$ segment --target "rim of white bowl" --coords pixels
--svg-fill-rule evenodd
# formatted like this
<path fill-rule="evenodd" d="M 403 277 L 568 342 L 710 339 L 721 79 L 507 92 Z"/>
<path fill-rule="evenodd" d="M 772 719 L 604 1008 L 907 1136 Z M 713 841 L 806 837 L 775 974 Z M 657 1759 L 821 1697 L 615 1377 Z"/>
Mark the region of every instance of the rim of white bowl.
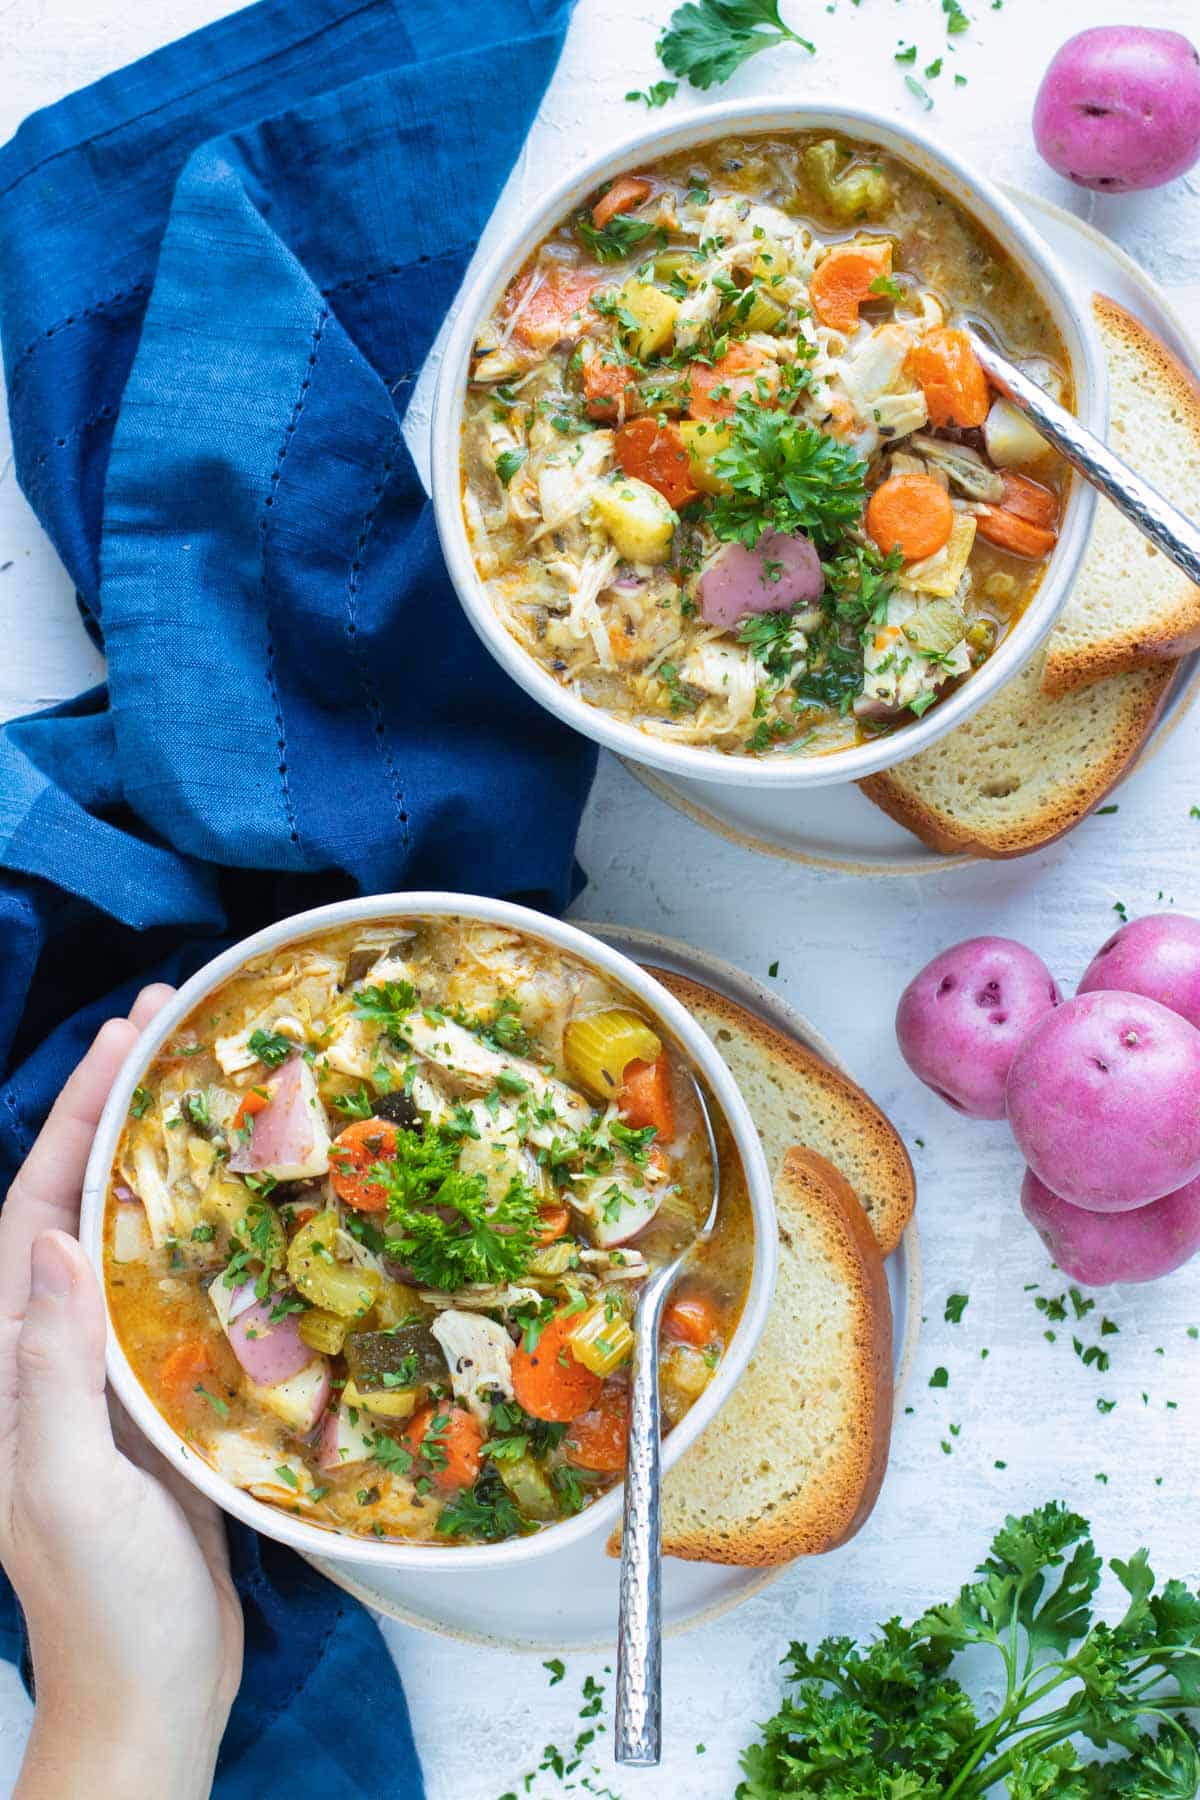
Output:
<path fill-rule="evenodd" d="M 772 1186 L 758 1134 L 738 1087 L 711 1041 L 674 997 L 628 957 L 574 926 L 513 903 L 438 890 L 364 897 L 338 902 L 287 917 L 246 938 L 211 960 L 184 984 L 140 1036 L 123 1063 L 101 1117 L 87 1166 L 81 1207 L 80 1242 L 105 1287 L 108 1379 L 139 1429 L 183 1476 L 229 1513 L 268 1536 L 309 1555 L 377 1566 L 463 1573 L 528 1560 L 612 1526 L 622 1507 L 622 1489 L 617 1485 L 578 1515 L 530 1536 L 496 1544 L 450 1548 L 364 1538 L 313 1525 L 256 1499 L 221 1476 L 178 1436 L 154 1404 L 127 1360 L 109 1313 L 103 1266 L 103 1223 L 110 1172 L 133 1092 L 153 1055 L 201 1000 L 252 958 L 319 931 L 390 918 L 454 916 L 511 927 L 571 953 L 621 984 L 663 1022 L 705 1079 L 727 1123 L 744 1168 L 753 1224 L 753 1264 L 745 1305 L 731 1344 L 709 1388 L 663 1442 L 663 1469 L 673 1465 L 733 1392 L 762 1334 L 775 1286 L 777 1243 Z"/>
<path fill-rule="evenodd" d="M 637 131 L 561 180 L 466 282 L 459 296 L 437 381 L 431 419 L 431 487 L 438 533 L 452 583 L 477 635 L 516 683 L 557 718 L 619 755 L 684 778 L 756 787 L 812 787 L 862 779 L 915 755 L 963 722 L 1022 669 L 1046 638 L 1070 589 L 1083 554 L 1095 507 L 1095 491 L 1080 477 L 1073 478 L 1055 552 L 1030 604 L 990 659 L 953 694 L 910 724 L 865 744 L 816 756 L 753 758 L 664 742 L 569 693 L 522 648 L 499 620 L 476 569 L 463 520 L 460 472 L 461 424 L 470 354 L 478 330 L 515 272 L 550 229 L 601 183 L 651 156 L 658 158 L 728 135 L 823 129 L 883 145 L 938 185 L 997 240 L 1044 300 L 1066 348 L 1079 420 L 1103 438 L 1108 424 L 1108 374 L 1088 307 L 1076 305 L 1068 272 L 1014 205 L 990 180 L 917 129 L 873 109 L 787 102 L 735 100 L 695 110 L 674 124 L 656 124 Z"/>

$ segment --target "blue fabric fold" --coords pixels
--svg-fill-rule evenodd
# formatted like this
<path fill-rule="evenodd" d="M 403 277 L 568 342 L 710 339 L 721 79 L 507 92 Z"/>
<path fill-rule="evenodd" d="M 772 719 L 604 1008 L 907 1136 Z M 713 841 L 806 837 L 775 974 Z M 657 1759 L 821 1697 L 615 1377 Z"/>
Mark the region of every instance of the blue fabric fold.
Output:
<path fill-rule="evenodd" d="M 227 942 L 282 914 L 350 893 L 434 885 L 510 896 L 557 911 L 575 890 L 574 835 L 595 764 L 593 752 L 529 701 L 492 662 L 469 628 L 446 578 L 428 505 L 400 426 L 411 391 L 561 49 L 571 0 L 265 0 L 31 117 L 0 152 L 0 325 L 18 478 L 74 581 L 85 620 L 108 656 L 108 686 L 0 729 L 0 1184 L 7 1186 L 64 1078 L 101 1020 L 151 979 L 181 980 Z M 248 1627 L 247 1673 L 221 1756 L 216 1792 L 232 1800 L 292 1791 L 297 1774 L 323 1796 L 422 1794 L 404 1699 L 369 1616 L 283 1550 L 232 1532 Z M 11 1599 L 0 1611 L 0 1650 L 19 1645 Z M 329 1730 L 351 1701 L 354 1732 Z"/>

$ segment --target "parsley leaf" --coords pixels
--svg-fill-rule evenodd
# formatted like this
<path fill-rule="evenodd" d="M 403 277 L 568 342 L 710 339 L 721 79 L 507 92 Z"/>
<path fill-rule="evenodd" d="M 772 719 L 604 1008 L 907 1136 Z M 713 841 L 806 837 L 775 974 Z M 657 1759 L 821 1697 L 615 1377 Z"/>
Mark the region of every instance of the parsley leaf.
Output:
<path fill-rule="evenodd" d="M 280 1066 L 297 1047 L 292 1039 L 280 1033 L 269 1033 L 257 1028 L 247 1040 L 248 1046 L 258 1060 L 273 1068 Z"/>
<path fill-rule="evenodd" d="M 727 81 L 749 57 L 784 42 L 793 42 L 813 55 L 814 45 L 785 26 L 779 14 L 779 0 L 691 0 L 676 9 L 656 48 L 665 68 L 702 90 Z"/>
<path fill-rule="evenodd" d="M 417 994 L 412 984 L 406 981 L 391 981 L 358 989 L 354 996 L 355 1016 L 377 1022 L 386 1036 L 403 1042 L 403 1029 L 405 1020 L 416 1004 Z"/>
<path fill-rule="evenodd" d="M 495 463 L 496 475 L 506 488 L 527 459 L 528 451 L 524 447 L 502 452 L 497 456 Z"/>

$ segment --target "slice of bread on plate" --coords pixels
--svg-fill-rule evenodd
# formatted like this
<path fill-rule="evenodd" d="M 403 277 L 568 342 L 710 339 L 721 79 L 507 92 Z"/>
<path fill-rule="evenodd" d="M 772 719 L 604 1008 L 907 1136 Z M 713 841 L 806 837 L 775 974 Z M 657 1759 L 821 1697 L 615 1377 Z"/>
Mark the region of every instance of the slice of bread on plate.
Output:
<path fill-rule="evenodd" d="M 1000 859 L 1028 854 L 1060 838 L 1100 804 L 1144 746 L 1178 674 L 1177 663 L 1124 673 L 1051 698 L 1042 690 L 1044 656 L 1041 652 L 1000 691 L 961 725 L 915 757 L 858 783 L 864 795 L 934 850 Z"/>
<path fill-rule="evenodd" d="M 777 1177 L 787 1151 L 799 1143 L 822 1154 L 842 1173 L 869 1220 L 884 1257 L 896 1248 L 916 1206 L 916 1185 L 910 1158 L 894 1127 L 862 1089 L 797 1042 L 723 994 L 668 970 L 650 967 L 649 972 L 662 982 L 709 1035 L 731 1070 L 759 1130 L 772 1177 Z"/>
<path fill-rule="evenodd" d="M 770 1318 L 746 1372 L 715 1419 L 662 1481 L 663 1553 L 685 1559 L 748 1566 L 766 1566 L 834 1549 L 854 1535 L 872 1511 L 886 1468 L 892 1420 L 892 1323 L 887 1281 L 877 1242 L 849 1184 L 834 1166 L 811 1150 L 791 1148 L 775 1183 L 780 1245 L 779 1273 Z M 619 1530 L 608 1541 L 609 1554 L 619 1554 Z"/>
<path fill-rule="evenodd" d="M 1062 694 L 1099 679 L 1180 656 L 1200 646 L 1200 591 L 1102 497 L 1081 571 L 1048 640 L 1042 681 L 1047 694 Z M 1093 310 L 1108 362 L 1111 396 L 1108 442 L 1116 453 L 1169 499 L 1194 518 L 1200 508 L 1200 386 L 1195 377 L 1143 323 L 1107 296 L 1093 296 Z"/>

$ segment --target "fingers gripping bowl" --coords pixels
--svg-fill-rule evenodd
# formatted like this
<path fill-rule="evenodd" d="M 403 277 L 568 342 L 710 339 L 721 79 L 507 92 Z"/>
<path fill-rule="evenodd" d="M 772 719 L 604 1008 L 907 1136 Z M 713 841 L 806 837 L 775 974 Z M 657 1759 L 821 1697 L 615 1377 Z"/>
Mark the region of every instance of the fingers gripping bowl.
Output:
<path fill-rule="evenodd" d="M 465 1568 L 524 1558 L 611 1524 L 619 1506 L 632 1305 L 642 1280 L 693 1234 L 707 1210 L 712 1171 L 692 1078 L 703 1084 L 718 1130 L 725 1198 L 715 1233 L 693 1256 L 667 1330 L 663 1396 L 668 1464 L 698 1435 L 742 1373 L 764 1324 L 775 1277 L 775 1233 L 769 1180 L 754 1125 L 727 1070 L 689 1014 L 635 964 L 571 927 L 504 903 L 439 893 L 347 901 L 278 923 L 217 958 L 182 988 L 132 1052 L 104 1113 L 88 1167 L 80 1235 L 106 1286 L 110 1381 L 139 1426 L 190 1480 L 235 1515 L 303 1551 L 395 1566 Z"/>
<path fill-rule="evenodd" d="M 959 722 L 1023 664 L 1049 629 L 1080 559 L 1094 501 L 988 386 L 960 326 L 979 323 L 1102 434 L 1107 419 L 1103 363 L 1056 262 L 1005 199 L 942 150 L 876 116 L 844 109 L 733 104 L 643 134 L 559 188 L 469 286 L 443 362 L 433 418 L 433 488 L 440 536 L 456 588 L 477 631 L 512 676 L 550 710 L 611 749 L 684 776 L 754 785 L 813 785 L 859 778 L 910 755 Z"/>

